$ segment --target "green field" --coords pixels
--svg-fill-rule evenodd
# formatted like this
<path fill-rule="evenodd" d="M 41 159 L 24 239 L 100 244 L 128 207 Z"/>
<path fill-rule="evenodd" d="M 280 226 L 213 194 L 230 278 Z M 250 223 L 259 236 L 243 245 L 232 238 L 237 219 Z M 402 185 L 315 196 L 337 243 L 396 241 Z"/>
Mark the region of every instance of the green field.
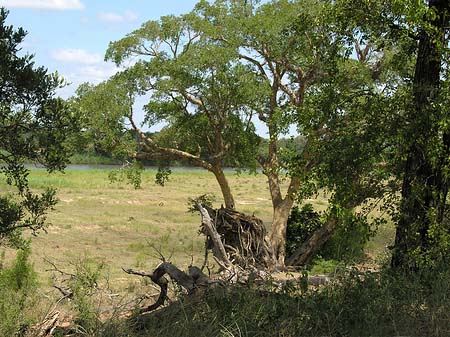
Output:
<path fill-rule="evenodd" d="M 64 173 L 49 174 L 42 170 L 32 169 L 29 178 L 31 188 L 36 192 L 50 186 L 58 190 L 59 202 L 48 217 L 50 224 L 46 232 L 32 238 L 32 261 L 38 274 L 39 285 L 31 300 L 23 314 L 38 323 L 55 308 L 55 303 L 62 295 L 51 286 L 55 283 L 62 285 L 60 276 L 46 260 L 53 261 L 58 268 L 81 275 L 79 267 L 91 268 L 100 264 L 105 265 L 95 294 L 86 289 L 72 301 L 58 302 L 58 309 L 64 313 L 61 319 L 74 325 L 89 326 L 94 323 L 99 325 L 90 327 L 91 331 L 103 331 L 101 336 L 142 336 L 142 330 L 133 334 L 124 320 L 111 315 L 131 309 L 136 305 L 153 304 L 159 292 L 148 280 L 124 273 L 121 267 L 152 271 L 160 261 L 158 251 L 182 269 L 193 263 L 201 266 L 204 256 L 204 238 L 198 234 L 200 223 L 200 215 L 188 213 L 188 198 L 208 193 L 216 196 L 215 208 L 221 205 L 220 191 L 213 175 L 201 170 L 175 170 L 164 188 L 154 183 L 155 171 L 147 170 L 143 173 L 142 188 L 137 190 L 123 182 L 110 184 L 107 170 L 68 170 Z M 282 328 L 286 330 L 286 336 L 294 336 L 296 330 L 321 332 L 346 331 L 352 321 L 354 304 L 347 303 L 347 299 L 363 298 L 362 302 L 372 310 L 391 313 L 384 306 L 391 308 L 391 287 L 404 286 L 405 282 L 375 286 L 368 275 L 369 285 L 350 278 L 347 286 L 340 288 L 339 282 L 318 292 L 314 290 L 299 297 L 297 292 L 279 294 L 275 292 L 267 298 L 249 288 L 231 288 L 223 293 L 214 291 L 207 296 L 178 301 L 151 316 L 143 329 L 151 336 L 175 336 L 196 335 L 197 331 L 204 331 L 204 336 L 223 335 L 253 335 L 251 331 L 267 331 L 267 335 L 273 335 Z M 233 190 L 238 210 L 258 216 L 268 225 L 271 220 L 271 204 L 265 176 L 229 173 L 228 177 Z M 391 244 L 394 232 L 391 223 L 382 227 L 367 246 L 367 255 L 376 259 L 386 257 L 387 245 Z M 321 192 L 317 198 L 304 201 L 313 204 L 317 210 L 324 210 L 327 205 L 325 194 Z M 395 319 L 395 325 L 405 323 L 414 330 L 408 308 L 403 316 Z M 324 272 L 334 264 L 323 260 L 313 268 L 312 272 Z M 313 325 L 331 312 L 328 327 Z M 6 264 L 13 260 L 16 250 L 3 248 L 6 254 Z M 381 299 L 381 311 L 372 300 L 363 294 L 372 294 Z M 391 317 L 389 322 L 380 326 L 379 331 L 391 331 Z M 273 321 L 272 315 L 278 315 L 280 308 L 287 308 L 278 321 Z M 435 315 L 435 309 L 419 312 L 421 316 Z M 305 322 L 301 319 L 309 309 L 311 321 Z M 444 317 L 442 325 L 440 317 L 436 324 L 439 328 L 449 321 Z M 0 184 L 0 193 L 6 192 L 10 187 Z M 176 287 L 171 289 L 172 299 L 177 299 Z M 342 327 L 336 324 L 342 315 L 349 317 L 342 320 Z M 411 294 L 415 294 L 419 286 L 412 284 Z M 145 294 L 144 303 L 135 301 Z M 378 321 L 373 319 L 373 326 L 378 326 Z M 409 296 L 408 300 L 415 301 L 415 296 Z M 57 276 L 56 283 L 52 278 L 52 274 Z M 88 307 L 79 305 L 90 302 Z M 11 314 L 11 323 L 16 319 Z M 374 263 L 373 258 L 365 262 Z"/>

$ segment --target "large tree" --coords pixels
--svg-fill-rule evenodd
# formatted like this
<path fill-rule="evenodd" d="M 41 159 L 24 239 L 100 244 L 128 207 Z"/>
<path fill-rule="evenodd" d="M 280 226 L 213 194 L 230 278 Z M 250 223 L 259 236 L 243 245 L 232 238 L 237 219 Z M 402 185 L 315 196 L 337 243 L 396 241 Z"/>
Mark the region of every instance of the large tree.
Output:
<path fill-rule="evenodd" d="M 150 21 L 143 24 L 141 28 L 129 34 L 121 40 L 111 43 L 105 56 L 120 65 L 132 58 L 138 58 L 139 61 L 121 73 L 87 92 L 79 100 L 82 107 L 94 122 L 99 120 L 95 111 L 107 114 L 110 105 L 98 104 L 102 95 L 116 104 L 114 111 L 121 110 L 116 116 L 116 120 L 135 134 L 139 143 L 133 155 L 139 159 L 151 159 L 175 160 L 206 169 L 214 174 L 221 189 L 226 208 L 235 208 L 234 197 L 223 170 L 225 165 L 241 168 L 255 169 L 255 156 L 259 141 L 251 117 L 258 91 L 259 83 L 245 65 L 235 62 L 231 50 L 210 41 L 205 33 L 192 27 L 192 16 L 187 15 L 178 17 L 172 16 L 163 17 L 158 21 Z M 164 127 L 156 136 L 143 131 L 141 126 L 136 123 L 133 114 L 133 104 L 136 96 L 148 94 L 149 102 L 144 106 L 145 114 L 144 126 L 151 127 L 158 123 L 164 123 Z"/>
<path fill-rule="evenodd" d="M 310 237 L 288 260 L 288 264 L 304 264 L 333 233 L 342 218 L 354 213 L 354 208 L 372 198 L 381 198 L 388 192 L 395 191 L 396 185 L 389 183 L 397 157 L 399 133 L 395 129 L 404 117 L 406 93 L 411 66 L 411 51 L 414 46 L 408 39 L 413 27 L 407 19 L 417 6 L 410 6 L 406 14 L 400 3 L 335 1 L 276 1 L 259 5 L 259 1 L 232 1 L 218 0 L 213 3 L 200 1 L 192 13 L 179 17 L 165 17 L 158 21 L 150 21 L 120 41 L 111 43 L 106 56 L 120 64 L 134 56 L 140 61 L 107 82 L 87 92 L 82 101 L 91 103 L 84 106 L 87 114 L 96 105 L 105 117 L 109 110 L 118 112 L 116 119 L 122 127 L 126 119 L 141 142 L 135 157 L 176 159 L 202 167 L 214 173 L 222 189 L 226 206 L 232 208 L 234 201 L 222 169 L 224 162 L 234 160 L 237 165 L 252 163 L 256 139 L 250 118 L 256 117 L 267 126 L 269 136 L 266 153 L 255 156 L 268 180 L 273 209 L 273 221 L 267 238 L 277 265 L 284 266 L 287 218 L 294 202 L 322 187 L 330 191 L 330 206 L 325 215 L 324 226 Z M 156 137 L 145 133 L 133 121 L 132 104 L 136 95 L 147 92 L 151 99 L 145 108 L 147 125 L 163 121 L 168 124 Z M 298 153 L 279 149 L 279 140 L 292 125 L 296 125 L 305 142 Z M 288 179 L 288 188 L 283 192 L 282 179 Z M 105 105 L 100 97 L 105 97 L 113 106 Z M 106 120 L 94 114 L 94 121 Z"/>
<path fill-rule="evenodd" d="M 448 93 L 445 88 L 448 82 L 448 41 L 449 1 L 364 1 L 358 2 L 342 0 L 335 3 L 344 34 L 357 42 L 356 54 L 360 60 L 362 55 L 368 62 L 372 62 L 373 76 L 378 82 L 372 90 L 366 87 L 353 101 L 359 105 L 368 99 L 373 102 L 352 125 L 357 127 L 358 132 L 376 132 L 381 143 L 378 147 L 384 154 L 380 159 L 380 169 L 385 172 L 383 180 L 386 186 L 392 185 L 391 198 L 385 205 L 390 211 L 397 229 L 391 265 L 395 268 L 415 269 L 445 261 L 448 256 L 449 229 L 445 219 L 448 189 L 449 148 L 448 115 Z M 363 148 L 372 143 L 366 139 L 360 143 Z M 394 199 L 400 192 L 401 201 Z"/>
<path fill-rule="evenodd" d="M 27 229 L 36 232 L 45 225 L 45 212 L 56 203 L 55 192 L 49 189 L 41 194 L 34 193 L 29 189 L 27 179 L 28 171 L 23 164 L 32 162 L 39 163 L 47 167 L 50 171 L 62 169 L 68 161 L 69 145 L 66 141 L 75 125 L 67 106 L 62 100 L 54 97 L 55 90 L 63 83 L 55 74 L 48 74 L 44 67 L 35 68 L 32 55 L 19 56 L 20 46 L 26 34 L 22 27 L 16 30 L 11 26 L 6 25 L 7 11 L 1 7 L 0 12 L 0 156 L 2 177 L 8 185 L 16 187 L 16 192 L 13 190 L 0 196 L 0 244 L 7 242 L 20 245 L 22 229 Z"/>
<path fill-rule="evenodd" d="M 356 142 L 375 136 L 362 131 L 368 118 L 362 116 L 375 101 L 365 98 L 375 96 L 382 72 L 378 66 L 384 54 L 370 49 L 369 45 L 362 45 L 358 36 L 354 36 L 340 25 L 343 18 L 336 15 L 336 4 L 322 1 L 276 1 L 259 5 L 259 1 L 227 1 L 219 0 L 212 3 L 200 0 L 195 12 L 202 20 L 203 27 L 217 42 L 234 49 L 240 62 L 248 66 L 266 88 L 259 93 L 260 109 L 254 114 L 268 127 L 269 139 L 266 155 L 260 155 L 257 159 L 267 177 L 273 208 L 273 218 L 268 237 L 278 264 L 284 266 L 287 220 L 294 202 L 316 191 L 318 187 L 327 187 L 331 190 L 330 207 L 325 215 L 324 227 L 319 230 L 286 261 L 290 264 L 303 264 L 309 261 L 313 254 L 333 233 L 343 212 L 352 212 L 353 208 L 379 192 L 379 181 L 367 179 L 367 174 L 375 170 L 374 164 L 381 160 L 379 146 L 374 139 L 371 150 L 364 154 Z M 295 126 L 306 142 L 299 153 L 288 153 L 279 147 L 279 140 L 291 126 Z M 345 146 L 345 158 L 334 146 Z M 290 183 L 284 192 L 281 186 L 284 178 Z M 340 161 L 342 170 L 333 169 Z M 378 155 L 378 159 L 372 159 L 371 155 Z"/>
<path fill-rule="evenodd" d="M 359 112 L 372 103 L 367 100 L 357 108 L 352 105 L 367 86 L 373 92 L 379 84 L 376 63 L 379 58 L 370 59 L 369 46 L 362 46 L 357 39 L 348 40 L 347 32 L 340 32 L 331 4 L 313 0 L 300 2 L 278 1 L 261 5 L 251 1 L 200 1 L 193 12 L 181 17 L 166 17 L 157 22 L 151 21 L 121 40 L 110 44 L 106 57 L 120 64 L 132 57 L 139 57 L 140 61 L 109 81 L 95 88 L 79 102 L 92 102 L 85 106 L 85 110 L 112 111 L 123 110 L 117 117 L 126 117 L 139 137 L 141 143 L 136 154 L 138 158 L 164 158 L 181 160 L 204 168 L 214 173 L 222 189 L 226 206 L 234 206 L 234 200 L 222 171 L 223 163 L 232 159 L 237 166 L 254 162 L 255 156 L 267 178 L 273 207 L 273 220 L 268 237 L 276 263 L 284 266 L 287 219 L 295 200 L 314 191 L 315 177 L 342 157 L 330 148 L 350 140 L 353 132 L 362 128 L 363 122 L 351 129 L 352 121 L 358 122 Z M 371 165 L 365 165 L 360 152 L 353 146 L 354 151 L 347 151 L 346 170 L 328 170 L 337 177 L 328 184 L 322 174 L 320 187 L 327 186 L 338 192 L 333 195 L 324 228 L 300 248 L 289 262 L 295 264 L 307 262 L 318 248 L 333 232 L 339 221 L 340 207 L 350 210 L 372 195 L 368 193 L 359 193 L 366 181 L 363 176 Z M 136 93 L 150 92 L 150 102 L 146 106 L 146 122 L 150 125 L 161 120 L 169 123 L 158 136 L 150 136 L 141 131 L 133 120 L 131 107 Z M 299 153 L 280 151 L 279 141 L 292 125 L 296 125 L 305 142 Z M 254 116 L 267 126 L 269 138 L 265 154 L 255 155 L 256 138 L 251 120 Z M 109 108 L 98 95 L 101 91 L 113 105 Z M 357 60 L 351 60 L 349 49 L 356 48 Z M 289 182 L 286 192 L 282 190 L 282 182 L 286 177 Z M 359 156 L 358 169 L 348 169 L 357 162 L 352 159 Z M 351 182 L 353 188 L 342 188 L 346 182 Z M 92 119 L 96 121 L 105 120 L 94 115 Z M 367 152 L 366 158 L 378 151 Z"/>

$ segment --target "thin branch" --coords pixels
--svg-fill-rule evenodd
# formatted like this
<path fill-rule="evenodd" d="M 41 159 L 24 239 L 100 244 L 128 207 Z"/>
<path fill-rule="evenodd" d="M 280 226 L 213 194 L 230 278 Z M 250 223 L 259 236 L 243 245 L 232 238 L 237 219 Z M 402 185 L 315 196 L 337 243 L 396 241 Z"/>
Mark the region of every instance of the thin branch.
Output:
<path fill-rule="evenodd" d="M 263 66 L 260 62 L 253 58 L 247 55 L 243 54 L 239 54 L 239 56 L 240 58 L 248 61 L 253 64 L 258 68 L 260 73 L 265 79 L 269 80 L 269 78 Z"/>

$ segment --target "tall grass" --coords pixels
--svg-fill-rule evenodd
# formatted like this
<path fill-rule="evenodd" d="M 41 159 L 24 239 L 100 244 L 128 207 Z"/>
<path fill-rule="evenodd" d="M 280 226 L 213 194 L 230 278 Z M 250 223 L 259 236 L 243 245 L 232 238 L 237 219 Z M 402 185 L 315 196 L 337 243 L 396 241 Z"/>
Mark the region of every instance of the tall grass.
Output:
<path fill-rule="evenodd" d="M 341 273 L 331 284 L 318 289 L 305 288 L 303 280 L 288 284 L 276 290 L 253 285 L 220 287 L 213 288 L 204 293 L 183 297 L 162 309 L 144 316 L 134 316 L 127 320 L 114 318 L 101 322 L 91 332 L 93 336 L 154 337 L 179 337 L 246 336 L 250 337 L 341 336 L 415 336 L 446 337 L 450 335 L 450 273 L 446 271 L 432 275 L 412 276 L 394 275 L 387 271 L 379 273 L 359 272 L 352 270 Z"/>

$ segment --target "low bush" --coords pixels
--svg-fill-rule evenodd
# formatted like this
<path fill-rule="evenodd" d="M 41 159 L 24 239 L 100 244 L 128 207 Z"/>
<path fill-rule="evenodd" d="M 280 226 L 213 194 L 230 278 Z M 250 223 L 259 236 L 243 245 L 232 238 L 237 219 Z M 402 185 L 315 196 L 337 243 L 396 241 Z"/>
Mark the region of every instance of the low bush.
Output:
<path fill-rule="evenodd" d="M 18 251 L 16 258 L 10 267 L 4 267 L 2 262 L 0 262 L 0 336 L 13 336 L 18 335 L 21 331 L 25 331 L 27 326 L 31 324 L 31 319 L 29 315 L 31 309 L 35 304 L 36 299 L 35 292 L 37 288 L 36 275 L 32 265 L 29 261 L 30 250 L 27 244 L 22 249 Z"/>
<path fill-rule="evenodd" d="M 443 272 L 432 277 L 406 276 L 393 275 L 388 272 L 376 273 L 362 273 L 355 270 L 350 270 L 343 273 L 330 284 L 319 289 L 304 291 L 301 282 L 288 287 L 289 291 L 275 292 L 260 290 L 250 287 L 218 288 L 209 292 L 205 296 L 188 298 L 173 303 L 168 307 L 140 319 L 136 336 L 194 336 L 198 337 L 205 336 L 336 336 L 443 336 L 450 336 L 450 272 Z"/>

